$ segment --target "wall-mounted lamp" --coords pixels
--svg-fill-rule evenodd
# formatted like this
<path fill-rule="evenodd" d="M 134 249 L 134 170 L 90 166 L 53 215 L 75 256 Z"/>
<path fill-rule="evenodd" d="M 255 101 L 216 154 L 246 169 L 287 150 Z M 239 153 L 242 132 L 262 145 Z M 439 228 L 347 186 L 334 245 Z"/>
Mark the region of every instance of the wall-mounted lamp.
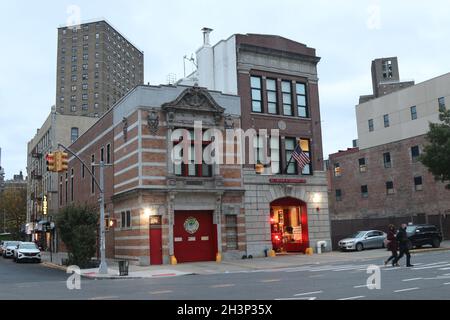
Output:
<path fill-rule="evenodd" d="M 147 118 L 147 123 L 149 127 L 150 132 L 154 134 L 158 131 L 159 123 L 159 116 L 157 112 L 155 111 L 150 111 Z"/>

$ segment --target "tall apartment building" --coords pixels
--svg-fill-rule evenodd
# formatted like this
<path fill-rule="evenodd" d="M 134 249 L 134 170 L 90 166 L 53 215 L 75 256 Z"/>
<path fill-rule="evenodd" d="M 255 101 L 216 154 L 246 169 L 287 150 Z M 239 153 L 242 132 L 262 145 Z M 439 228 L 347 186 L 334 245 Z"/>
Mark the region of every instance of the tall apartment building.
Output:
<path fill-rule="evenodd" d="M 5 172 L 4 174 L 4 169 L 1 165 L 1 147 L 0 149 L 0 193 L 3 189 L 4 185 L 4 178 Z"/>
<path fill-rule="evenodd" d="M 388 57 L 386 58 L 381 58 L 373 60 L 371 67 L 372 80 L 373 94 L 369 95 L 361 96 L 359 103 L 363 103 L 372 99 L 378 98 L 401 89 L 414 85 L 414 81 L 401 81 L 397 57 Z"/>
<path fill-rule="evenodd" d="M 247 245 L 247 254 L 254 256 L 263 256 L 267 250 L 275 249 L 279 251 L 302 252 L 309 247 L 317 248 L 317 244 L 327 243 L 323 250 L 331 250 L 330 223 L 328 211 L 327 182 L 323 161 L 320 110 L 318 87 L 317 65 L 320 59 L 316 54 L 316 50 L 298 42 L 275 35 L 251 34 L 236 34 L 211 46 L 210 41 L 211 29 L 203 28 L 203 46 L 196 52 L 198 69 L 186 79 L 182 79 L 179 83 L 196 83 L 206 88 L 240 96 L 242 129 L 246 130 L 279 129 L 279 138 L 270 137 L 266 140 L 270 154 L 270 164 L 265 165 L 264 171 L 257 173 L 253 164 L 245 164 L 243 168 Z M 289 163 L 291 155 L 297 144 L 301 145 L 302 150 L 309 156 L 311 162 L 302 171 L 294 159 Z M 257 136 L 253 142 L 256 148 L 255 159 L 263 162 L 263 136 Z"/>
<path fill-rule="evenodd" d="M 450 96 L 450 72 L 443 75 L 360 104 L 356 106 L 356 114 L 358 133 L 358 147 L 330 155 L 329 160 L 330 194 L 329 198 L 332 222 L 333 240 L 337 241 L 342 237 L 360 229 L 385 229 L 389 223 L 397 224 L 410 222 L 435 224 L 442 230 L 445 236 L 450 237 L 450 194 L 443 183 L 436 181 L 433 176 L 418 159 L 426 142 L 425 136 L 429 129 L 429 123 L 439 123 L 439 111 L 448 107 Z"/>
<path fill-rule="evenodd" d="M 106 21 L 97 21 L 74 26 L 59 27 L 58 32 L 57 75 L 56 96 L 57 113 L 68 115 L 100 116 L 129 91 L 137 85 L 143 84 L 144 54 Z"/>

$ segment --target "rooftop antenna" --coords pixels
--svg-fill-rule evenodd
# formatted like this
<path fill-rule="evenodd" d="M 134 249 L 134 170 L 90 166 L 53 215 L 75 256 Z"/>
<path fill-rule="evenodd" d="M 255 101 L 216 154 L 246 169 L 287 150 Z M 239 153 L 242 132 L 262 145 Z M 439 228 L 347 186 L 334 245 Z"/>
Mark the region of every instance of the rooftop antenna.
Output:
<path fill-rule="evenodd" d="M 186 61 L 188 61 L 192 63 L 195 67 L 196 69 L 197 67 L 197 63 L 196 65 L 195 59 L 192 53 L 190 58 L 188 58 L 186 54 L 183 58 L 184 72 L 184 79 L 186 76 Z"/>

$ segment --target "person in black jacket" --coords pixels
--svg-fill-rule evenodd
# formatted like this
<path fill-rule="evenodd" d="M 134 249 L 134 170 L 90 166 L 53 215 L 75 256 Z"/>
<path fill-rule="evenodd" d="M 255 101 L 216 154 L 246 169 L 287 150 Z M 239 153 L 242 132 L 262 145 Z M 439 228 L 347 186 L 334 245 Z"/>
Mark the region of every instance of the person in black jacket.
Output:
<path fill-rule="evenodd" d="M 396 229 L 394 225 L 390 224 L 388 228 L 389 228 L 387 235 L 386 242 L 387 240 L 387 246 L 386 244 L 387 249 L 391 251 L 391 256 L 384 262 L 385 266 L 391 261 L 397 258 L 398 254 L 398 243 L 396 237 Z"/>
<path fill-rule="evenodd" d="M 402 225 L 398 232 L 396 237 L 398 241 L 400 253 L 398 257 L 393 260 L 392 264 L 393 266 L 397 265 L 398 261 L 405 255 L 406 255 L 407 263 L 406 267 L 413 267 L 413 266 L 410 261 L 411 256 L 409 251 L 410 241 L 408 238 L 406 231 L 407 226 L 406 224 L 402 224 Z"/>

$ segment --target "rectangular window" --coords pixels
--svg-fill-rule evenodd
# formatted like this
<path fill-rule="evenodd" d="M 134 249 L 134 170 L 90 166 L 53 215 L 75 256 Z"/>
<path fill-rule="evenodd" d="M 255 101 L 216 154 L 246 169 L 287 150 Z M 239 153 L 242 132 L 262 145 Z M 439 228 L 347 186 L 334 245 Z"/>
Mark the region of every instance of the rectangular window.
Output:
<path fill-rule="evenodd" d="M 368 198 L 368 187 L 367 185 L 363 185 L 362 187 L 361 185 L 361 194 L 362 198 Z"/>
<path fill-rule="evenodd" d="M 100 151 L 100 161 L 103 162 L 104 162 L 104 148 L 102 147 Z"/>
<path fill-rule="evenodd" d="M 73 65 L 71 68 L 72 73 L 73 72 L 76 72 L 77 70 L 77 65 Z"/>
<path fill-rule="evenodd" d="M 77 75 L 72 75 L 71 77 L 71 81 L 74 82 L 78 81 L 77 80 Z"/>
<path fill-rule="evenodd" d="M 190 150 L 188 156 L 188 163 L 182 163 L 178 165 L 174 165 L 174 171 L 177 176 L 202 177 L 212 177 L 212 165 L 206 164 L 204 160 L 202 160 L 202 164 L 196 164 L 196 157 L 194 143 L 194 131 L 190 129 Z M 211 143 L 211 140 L 207 141 L 202 141 L 202 154 L 207 146 Z M 177 141 L 173 141 L 174 146 L 175 145 L 182 142 L 182 137 Z M 183 160 L 183 154 L 181 154 L 181 159 L 178 160 Z M 180 152 L 183 153 L 183 150 Z"/>
<path fill-rule="evenodd" d="M 82 84 L 82 89 L 84 90 L 88 90 L 88 84 Z"/>
<path fill-rule="evenodd" d="M 226 245 L 228 250 L 237 250 L 238 248 L 238 233 L 237 226 L 238 228 L 237 221 L 237 216 L 235 215 L 227 215 L 225 216 L 226 220 Z"/>
<path fill-rule="evenodd" d="M 422 191 L 423 189 L 423 184 L 422 177 L 420 176 L 416 177 L 414 177 L 414 181 L 415 191 Z"/>
<path fill-rule="evenodd" d="M 298 116 L 301 117 L 308 118 L 309 116 L 309 111 L 307 106 L 306 85 L 302 83 L 296 83 L 296 90 L 297 102 Z"/>
<path fill-rule="evenodd" d="M 391 157 L 389 152 L 385 153 L 384 152 L 383 157 L 384 167 L 387 168 L 391 168 Z"/>
<path fill-rule="evenodd" d="M 84 46 L 83 44 L 83 51 L 88 51 L 89 46 L 87 45 L 89 44 L 85 44 Z"/>
<path fill-rule="evenodd" d="M 289 81 L 282 81 L 282 94 L 283 110 L 283 114 L 288 116 L 292 116 L 293 115 L 292 104 L 292 95 L 291 82 Z"/>
<path fill-rule="evenodd" d="M 261 113 L 262 111 L 262 92 L 261 77 L 257 77 L 253 76 L 251 78 L 251 88 L 252 108 L 252 112 L 257 112 Z"/>
<path fill-rule="evenodd" d="M 341 168 L 339 163 L 335 163 L 334 166 L 334 176 L 336 177 L 340 177 L 341 175 Z"/>
<path fill-rule="evenodd" d="M 254 145 L 253 144 L 255 154 L 254 155 L 255 164 L 261 163 L 265 163 L 266 159 L 266 155 L 264 151 L 264 145 L 265 141 L 264 140 L 265 136 L 255 136 L 253 141 Z"/>
<path fill-rule="evenodd" d="M 411 154 L 412 160 L 413 162 L 417 162 L 419 159 L 420 155 L 420 151 L 419 146 L 415 146 L 411 147 Z"/>
<path fill-rule="evenodd" d="M 88 100 L 88 94 L 82 94 L 82 100 L 84 101 Z"/>
<path fill-rule="evenodd" d="M 127 212 L 123 211 L 121 213 L 121 228 L 125 228 L 126 226 L 126 213 Z"/>
<path fill-rule="evenodd" d="M 440 97 L 438 100 L 439 107 L 439 111 L 442 112 L 446 110 L 445 99 L 445 97 Z"/>
<path fill-rule="evenodd" d="M 82 80 L 88 80 L 88 74 L 83 74 L 82 76 Z"/>
<path fill-rule="evenodd" d="M 84 35 L 83 38 L 84 41 L 86 41 L 90 38 L 89 37 L 88 35 Z"/>
<path fill-rule="evenodd" d="M 88 70 L 88 64 L 83 64 L 82 67 L 83 70 Z"/>
<path fill-rule="evenodd" d="M 384 123 L 384 127 L 386 128 L 390 126 L 389 117 L 389 115 L 387 114 L 383 116 Z"/>
<path fill-rule="evenodd" d="M 311 151 L 310 140 L 308 139 L 300 139 L 300 146 L 302 151 L 307 155 L 309 159 L 312 159 L 311 156 Z M 303 169 L 302 172 L 303 175 L 312 175 L 312 161 L 310 160 L 310 163 L 306 164 Z"/>
<path fill-rule="evenodd" d="M 365 158 L 361 158 L 357 161 L 359 162 L 359 170 L 361 173 L 366 172 L 367 168 L 366 164 L 366 160 Z"/>
<path fill-rule="evenodd" d="M 112 145 L 108 144 L 106 150 L 107 150 L 106 153 L 106 163 L 109 164 L 111 163 L 111 146 Z"/>
<path fill-rule="evenodd" d="M 71 105 L 71 112 L 76 112 L 76 105 Z"/>
<path fill-rule="evenodd" d="M 268 113 L 273 114 L 277 114 L 277 84 L 275 79 L 267 79 L 266 82 L 267 97 L 268 109 Z"/>
<path fill-rule="evenodd" d="M 82 166 L 81 174 L 83 180 L 85 177 L 85 167 L 82 163 L 81 168 Z"/>
<path fill-rule="evenodd" d="M 271 166 L 272 174 L 278 174 L 281 172 L 280 149 L 280 141 L 278 137 L 270 137 L 270 150 Z"/>
<path fill-rule="evenodd" d="M 417 110 L 416 106 L 412 106 L 411 108 L 410 106 L 411 120 L 416 120 L 417 118 Z"/>
<path fill-rule="evenodd" d="M 386 184 L 386 191 L 388 195 L 394 194 L 395 193 L 394 186 L 392 181 L 387 181 Z"/>
<path fill-rule="evenodd" d="M 335 191 L 336 201 L 342 201 L 342 190 L 340 189 L 336 189 Z"/>
<path fill-rule="evenodd" d="M 88 109 L 88 104 L 82 104 L 82 109 L 83 111 L 87 111 Z"/>
<path fill-rule="evenodd" d="M 126 211 L 126 227 L 129 228 L 130 228 L 132 224 L 131 217 L 131 211 Z"/>
<path fill-rule="evenodd" d="M 373 119 L 369 119 L 368 122 L 369 132 L 373 132 L 374 130 L 374 121 Z"/>
<path fill-rule="evenodd" d="M 297 174 L 297 164 L 294 158 L 291 159 L 292 153 L 295 149 L 296 145 L 296 138 L 285 138 L 285 158 L 287 162 L 291 160 L 286 170 L 286 174 Z"/>
<path fill-rule="evenodd" d="M 73 143 L 78 139 L 79 135 L 79 129 L 76 127 L 72 127 L 71 130 L 71 143 Z"/>

